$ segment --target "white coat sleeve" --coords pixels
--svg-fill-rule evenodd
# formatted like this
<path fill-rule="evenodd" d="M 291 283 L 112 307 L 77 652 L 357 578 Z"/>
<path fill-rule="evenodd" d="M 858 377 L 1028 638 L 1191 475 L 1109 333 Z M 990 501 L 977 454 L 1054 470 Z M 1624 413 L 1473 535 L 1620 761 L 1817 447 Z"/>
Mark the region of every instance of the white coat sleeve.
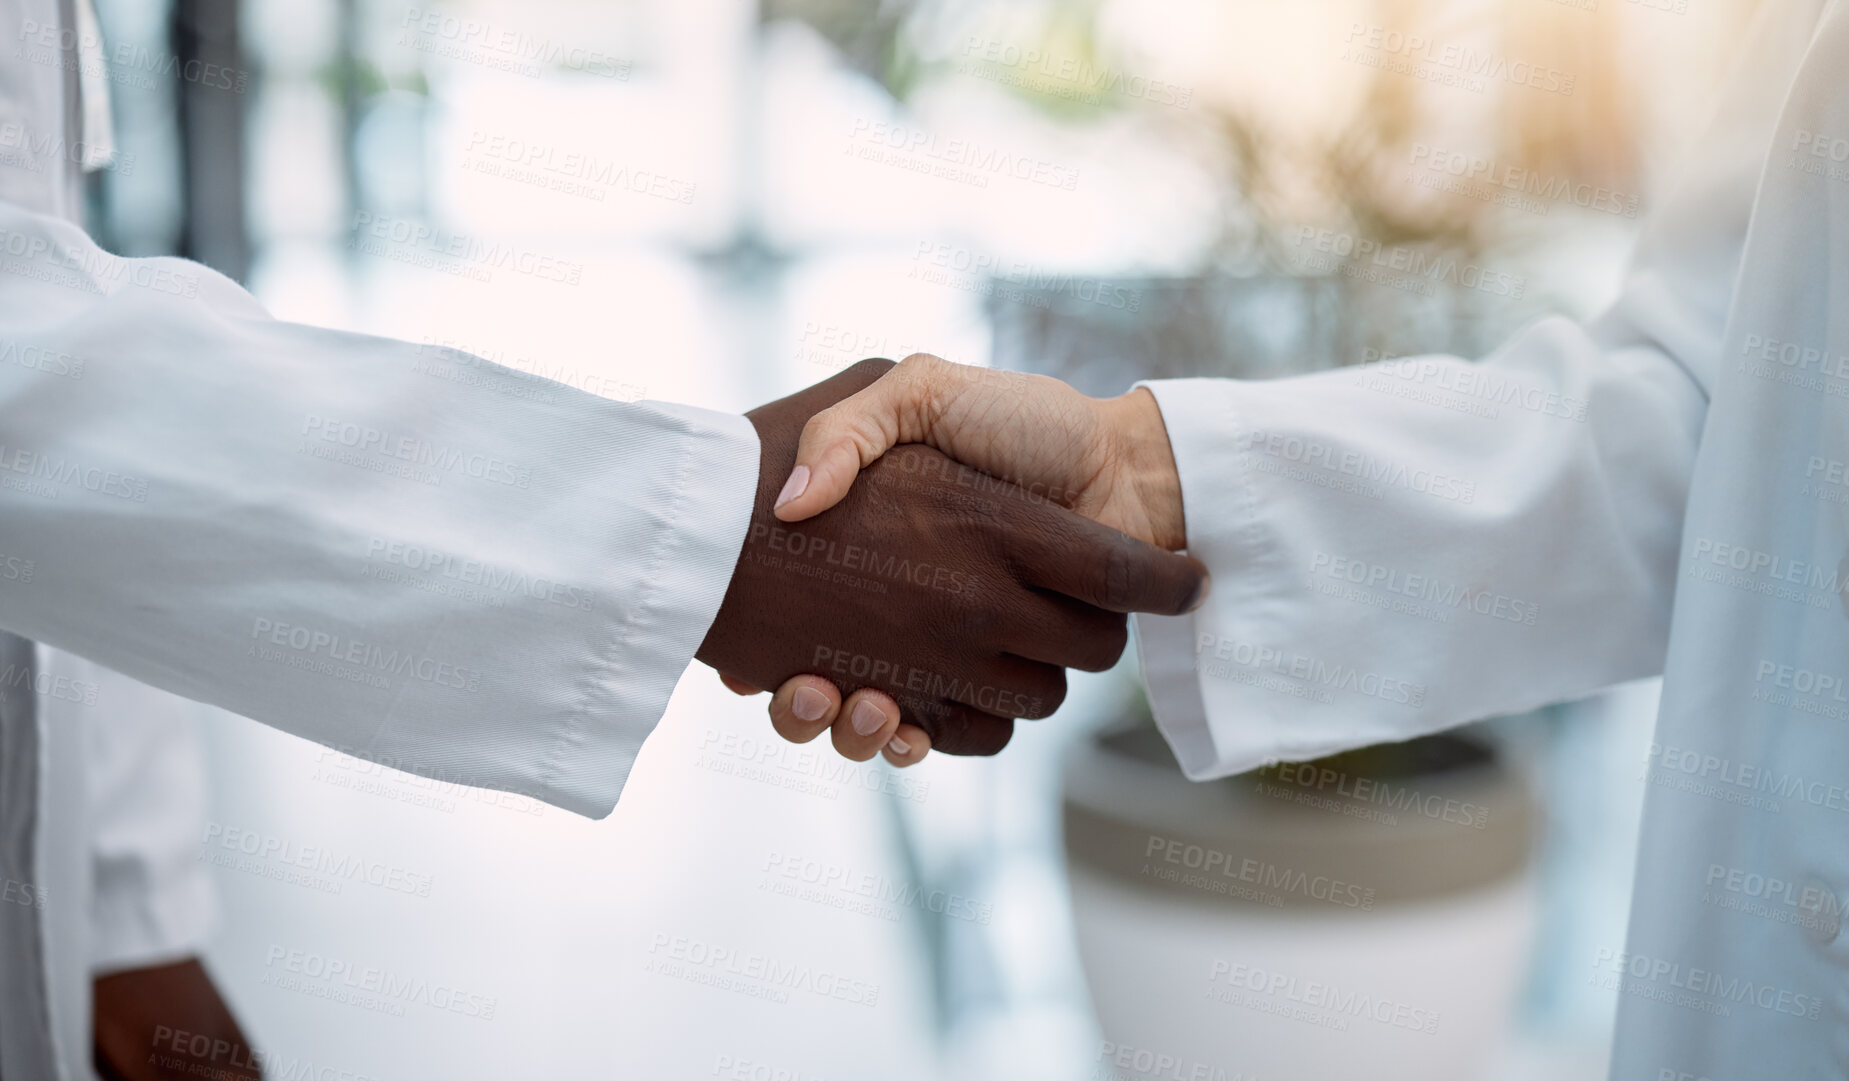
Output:
<path fill-rule="evenodd" d="M 230 280 L 183 259 L 116 259 L 71 225 L 0 203 L 0 628 L 89 658 L 143 682 L 403 770 L 527 795 L 584 815 L 610 812 L 636 755 L 716 613 L 745 535 L 759 464 L 756 437 L 745 418 L 665 403 L 617 403 L 451 351 L 278 321 Z"/>
<path fill-rule="evenodd" d="M 1266 382 L 1196 379 L 1150 382 L 1171 439 L 1183 491 L 1188 549 L 1214 572 L 1210 602 L 1187 618 L 1137 617 L 1139 650 L 1155 716 L 1188 776 L 1201 780 L 1415 735 L 1580 695 L 1608 685 L 1662 672 L 1683 512 L 1757 183 L 1781 105 L 1817 21 L 1818 2 L 1769 4 L 1717 116 L 1678 187 L 1648 225 L 1619 301 L 1590 326 L 1549 318 L 1520 333 L 1481 363 L 1431 355 Z"/>

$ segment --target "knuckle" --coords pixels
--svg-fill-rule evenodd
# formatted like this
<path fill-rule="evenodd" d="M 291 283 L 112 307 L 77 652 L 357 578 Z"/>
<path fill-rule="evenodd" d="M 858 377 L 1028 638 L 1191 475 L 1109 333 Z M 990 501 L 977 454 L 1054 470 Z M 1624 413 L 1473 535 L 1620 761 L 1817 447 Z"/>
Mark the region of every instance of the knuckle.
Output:
<path fill-rule="evenodd" d="M 941 738 L 933 737 L 933 748 L 943 753 L 962 756 L 989 756 L 999 753 L 1010 742 L 1014 729 L 1014 721 L 1005 718 L 959 713 L 956 721 L 946 726 L 951 731 L 946 731 Z"/>
<path fill-rule="evenodd" d="M 838 406 L 832 405 L 811 416 L 803 425 L 801 432 L 801 439 L 806 442 L 828 435 L 839 418 Z"/>
<path fill-rule="evenodd" d="M 914 353 L 904 359 L 893 374 L 894 378 L 904 380 L 916 390 L 920 388 L 936 388 L 958 366 L 929 353 Z"/>
<path fill-rule="evenodd" d="M 1128 631 L 1127 620 L 1112 620 L 1109 625 L 1087 635 L 1085 639 L 1087 653 L 1079 670 L 1093 672 L 1102 672 L 1113 668 L 1121 657 L 1128 644 Z"/>
<path fill-rule="evenodd" d="M 1061 707 L 1069 690 L 1063 670 L 1056 670 L 1030 697 L 1027 710 L 1023 712 L 1023 717 L 1029 719 L 1041 719 L 1050 716 Z"/>
<path fill-rule="evenodd" d="M 893 361 L 883 358 L 867 358 L 849 366 L 845 371 L 857 377 L 875 377 L 882 375 L 895 366 Z"/>
<path fill-rule="evenodd" d="M 993 605 L 978 602 L 959 605 L 954 618 L 950 621 L 957 637 L 966 644 L 985 644 L 994 640 L 1002 625 L 1002 616 Z"/>
<path fill-rule="evenodd" d="M 978 753 L 972 749 L 980 743 L 973 731 L 973 719 L 967 710 L 960 708 L 953 708 L 942 715 L 932 718 L 923 726 L 929 735 L 933 748 L 942 753 L 957 755 Z"/>
<path fill-rule="evenodd" d="M 1102 580 L 1102 596 L 1106 605 L 1114 611 L 1124 611 L 1134 607 L 1144 588 L 1144 565 L 1126 542 L 1127 538 L 1120 538 L 1106 549 L 1104 574 Z"/>

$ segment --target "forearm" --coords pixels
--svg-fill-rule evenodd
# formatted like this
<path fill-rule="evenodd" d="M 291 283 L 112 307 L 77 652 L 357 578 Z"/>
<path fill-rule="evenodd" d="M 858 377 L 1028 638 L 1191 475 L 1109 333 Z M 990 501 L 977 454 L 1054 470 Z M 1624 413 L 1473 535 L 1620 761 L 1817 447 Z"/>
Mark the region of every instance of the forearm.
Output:
<path fill-rule="evenodd" d="M 1569 697 L 1660 671 L 1666 644 L 1680 526 L 1706 402 L 1681 366 L 1647 345 L 1611 349 L 1572 324 L 1557 319 L 1535 327 L 1483 365 L 1435 356 L 1265 383 L 1199 380 L 1152 384 L 1171 432 L 1186 512 L 1187 550 L 1207 563 L 1217 582 L 1208 606 L 1186 620 L 1138 620 L 1158 717 L 1180 748 L 1190 776 L 1217 776 L 1281 758 L 1300 758 L 1417 734 Z"/>
<path fill-rule="evenodd" d="M 454 352 L 278 322 L 231 282 L 184 260 L 115 260 L 69 226 L 0 206 L 0 231 L 27 256 L 0 275 L 0 314 L 15 349 L 82 362 L 78 375 L 0 363 L 0 567 L 30 565 L 30 576 L 0 577 L 0 626 L 94 659 L 145 682 L 401 768 L 526 794 L 585 814 L 607 813 L 637 751 L 715 613 L 741 544 L 758 462 L 755 440 L 744 420 L 658 403 L 615 403 Z"/>

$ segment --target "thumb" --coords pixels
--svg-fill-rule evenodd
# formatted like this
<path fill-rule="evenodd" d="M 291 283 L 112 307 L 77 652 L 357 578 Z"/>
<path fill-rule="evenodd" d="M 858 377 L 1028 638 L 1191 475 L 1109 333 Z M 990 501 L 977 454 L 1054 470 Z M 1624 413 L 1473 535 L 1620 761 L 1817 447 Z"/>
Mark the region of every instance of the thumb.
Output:
<path fill-rule="evenodd" d="M 930 389 L 934 366 L 948 363 L 922 354 L 908 358 L 872 384 L 811 417 L 801 433 L 795 464 L 774 508 L 775 517 L 786 522 L 800 521 L 827 510 L 845 497 L 861 469 L 869 465 L 897 443 L 917 441 L 931 426 L 923 419 L 932 396 Z"/>

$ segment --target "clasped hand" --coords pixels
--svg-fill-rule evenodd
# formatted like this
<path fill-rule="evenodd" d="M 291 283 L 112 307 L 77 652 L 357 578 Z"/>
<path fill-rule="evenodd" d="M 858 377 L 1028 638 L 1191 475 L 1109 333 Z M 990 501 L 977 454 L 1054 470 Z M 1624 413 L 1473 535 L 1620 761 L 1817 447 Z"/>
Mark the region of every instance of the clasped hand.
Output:
<path fill-rule="evenodd" d="M 919 354 L 898 365 L 874 359 L 748 414 L 761 440 L 761 465 L 753 515 L 738 564 L 712 628 L 696 654 L 739 694 L 777 686 L 769 711 L 784 738 L 805 743 L 828 729 L 840 754 L 861 762 L 880 752 L 896 766 L 913 765 L 932 749 L 954 754 L 995 754 L 1010 740 L 1014 720 L 1046 717 L 1065 699 L 1065 668 L 1096 672 L 1114 666 L 1127 642 L 1126 612 L 1182 614 L 1203 602 L 1209 583 L 1204 565 L 1172 551 L 1185 543 L 1179 484 L 1155 402 L 1145 391 L 1110 400 L 1091 399 L 1054 379 L 969 368 Z"/>

